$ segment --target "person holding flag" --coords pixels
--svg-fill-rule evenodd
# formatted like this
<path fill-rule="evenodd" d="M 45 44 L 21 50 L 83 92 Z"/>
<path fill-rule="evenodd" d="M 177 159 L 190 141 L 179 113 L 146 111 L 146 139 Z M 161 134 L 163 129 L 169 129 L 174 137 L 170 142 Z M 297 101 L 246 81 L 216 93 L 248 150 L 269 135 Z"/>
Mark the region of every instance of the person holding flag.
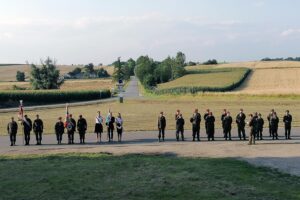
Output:
<path fill-rule="evenodd" d="M 68 144 L 74 144 L 74 134 L 76 130 L 76 121 L 72 118 L 72 114 L 69 114 L 69 107 L 67 103 L 66 106 L 66 117 L 64 125 L 67 130 L 68 138 Z"/>
<path fill-rule="evenodd" d="M 27 115 L 24 115 L 23 100 L 20 100 L 19 112 L 18 115 L 19 121 L 21 121 L 21 125 L 23 126 L 23 145 L 24 143 L 24 139 L 25 141 L 25 145 L 29 145 L 30 139 L 30 133 L 32 129 L 32 122 L 28 117 Z"/>

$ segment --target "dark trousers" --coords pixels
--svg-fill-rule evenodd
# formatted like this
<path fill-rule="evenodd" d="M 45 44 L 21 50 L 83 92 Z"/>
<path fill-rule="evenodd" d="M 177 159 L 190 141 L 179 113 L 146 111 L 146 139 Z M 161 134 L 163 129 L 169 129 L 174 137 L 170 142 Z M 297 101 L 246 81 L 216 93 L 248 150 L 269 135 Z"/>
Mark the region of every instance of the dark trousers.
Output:
<path fill-rule="evenodd" d="M 176 134 L 176 138 L 178 142 L 179 140 L 179 132 L 181 134 L 181 138 L 183 142 L 184 140 L 184 129 L 177 129 Z"/>
<path fill-rule="evenodd" d="M 278 138 L 278 128 L 271 128 L 271 132 L 273 140 L 276 138 L 277 140 Z"/>
<path fill-rule="evenodd" d="M 230 141 L 231 139 L 231 128 L 229 129 L 224 129 L 225 131 L 225 138 L 227 141 L 228 137 Z"/>
<path fill-rule="evenodd" d="M 271 138 L 272 134 L 272 129 L 270 124 L 269 126 L 269 135 Z"/>
<path fill-rule="evenodd" d="M 15 145 L 16 139 L 16 133 L 12 133 L 11 132 L 10 137 L 11 144 Z"/>
<path fill-rule="evenodd" d="M 257 140 L 262 140 L 263 138 L 263 129 L 258 129 L 256 136 Z"/>
<path fill-rule="evenodd" d="M 108 127 L 107 128 L 107 133 L 109 141 L 109 142 L 113 140 L 113 134 L 114 128 Z"/>
<path fill-rule="evenodd" d="M 214 129 L 208 129 L 208 141 L 213 140 L 214 142 L 214 133 L 215 133 Z"/>
<path fill-rule="evenodd" d="M 85 143 L 85 131 L 79 131 L 80 141 L 80 143 Z"/>
<path fill-rule="evenodd" d="M 42 132 L 41 131 L 37 131 L 35 132 L 37 144 L 41 144 L 42 138 Z"/>
<path fill-rule="evenodd" d="M 56 133 L 57 140 L 59 144 L 61 144 L 63 133 Z"/>
<path fill-rule="evenodd" d="M 193 141 L 195 141 L 196 136 L 197 138 L 197 140 L 200 141 L 200 127 L 193 127 Z"/>
<path fill-rule="evenodd" d="M 164 129 L 160 128 L 159 127 L 159 132 L 158 137 L 160 141 L 162 137 L 163 140 L 164 142 L 165 136 L 165 129 L 163 128 Z"/>
<path fill-rule="evenodd" d="M 291 127 L 285 127 L 285 135 L 286 139 L 290 139 L 291 131 Z"/>
<path fill-rule="evenodd" d="M 25 143 L 27 145 L 29 145 L 30 141 L 30 131 L 24 131 Z"/>
<path fill-rule="evenodd" d="M 121 141 L 123 130 L 123 128 L 119 129 L 117 129 L 118 139 L 119 143 Z"/>
<path fill-rule="evenodd" d="M 70 144 L 74 144 L 74 131 L 68 131 L 68 143 Z"/>
<path fill-rule="evenodd" d="M 238 135 L 241 141 L 242 137 L 243 137 L 244 140 L 246 140 L 245 127 L 242 127 L 238 126 Z"/>

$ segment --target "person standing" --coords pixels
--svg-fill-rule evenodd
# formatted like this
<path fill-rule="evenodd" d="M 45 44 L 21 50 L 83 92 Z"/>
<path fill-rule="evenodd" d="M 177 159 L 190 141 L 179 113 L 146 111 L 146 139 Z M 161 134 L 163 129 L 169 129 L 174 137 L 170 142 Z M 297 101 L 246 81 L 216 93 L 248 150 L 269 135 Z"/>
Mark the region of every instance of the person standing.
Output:
<path fill-rule="evenodd" d="M 109 142 L 113 141 L 113 136 L 114 128 L 115 118 L 112 113 L 110 110 L 106 118 L 107 134 Z"/>
<path fill-rule="evenodd" d="M 245 139 L 246 141 L 245 125 L 246 125 L 245 120 L 246 120 L 246 116 L 243 111 L 243 109 L 240 109 L 240 113 L 236 116 L 236 121 L 238 129 L 238 135 L 240 139 L 241 141 L 243 136 L 244 141 Z"/>
<path fill-rule="evenodd" d="M 8 123 L 7 128 L 8 133 L 10 137 L 10 138 L 11 145 L 9 146 L 14 146 L 16 142 L 16 137 L 18 129 L 18 125 L 16 121 L 15 122 L 14 117 L 11 117 L 11 121 Z"/>
<path fill-rule="evenodd" d="M 81 116 L 83 115 L 79 115 L 79 118 L 77 122 L 77 129 L 79 133 L 80 139 L 80 144 L 85 144 L 85 136 L 87 128 L 87 124 L 86 120 Z"/>
<path fill-rule="evenodd" d="M 25 145 L 29 145 L 30 141 L 30 133 L 32 130 L 32 122 L 30 118 L 29 119 L 27 115 L 25 115 L 23 121 L 22 121 L 24 133 L 25 139 Z"/>
<path fill-rule="evenodd" d="M 36 136 L 36 141 L 37 141 L 36 145 L 41 145 L 42 137 L 43 130 L 44 126 L 43 127 L 43 122 L 39 117 L 39 115 L 36 115 L 36 119 L 34 121 L 33 126 L 33 130 Z"/>
<path fill-rule="evenodd" d="M 275 111 L 276 110 L 272 109 L 267 117 L 267 118 L 269 125 L 269 136 L 272 137 L 272 133 L 271 122 L 271 118 L 273 115 Z"/>
<path fill-rule="evenodd" d="M 257 123 L 258 128 L 257 135 L 257 140 L 263 140 L 263 133 L 264 119 L 262 117 L 261 113 L 258 114 Z"/>
<path fill-rule="evenodd" d="M 100 111 L 97 112 L 98 114 L 95 119 L 95 129 L 94 131 L 97 136 L 97 142 L 101 143 L 99 142 L 101 142 L 101 138 L 103 131 L 103 121 L 104 121 Z"/>
<path fill-rule="evenodd" d="M 290 140 L 291 139 L 290 135 L 291 137 L 291 128 L 292 120 L 292 116 L 289 111 L 290 110 L 287 110 L 285 116 L 284 115 L 283 120 L 285 127 L 285 138 Z"/>
<path fill-rule="evenodd" d="M 116 126 L 118 137 L 118 142 L 121 142 L 122 141 L 123 125 L 123 120 L 121 114 L 122 113 L 118 113 L 118 117 L 116 119 Z"/>
<path fill-rule="evenodd" d="M 254 119 L 252 114 L 249 115 L 250 119 L 250 120 L 248 124 L 250 128 L 249 138 L 249 142 L 248 145 L 253 145 L 251 144 L 255 145 L 255 139 L 254 124 Z"/>
<path fill-rule="evenodd" d="M 181 113 L 179 109 L 178 109 L 175 114 L 175 120 L 176 122 Z"/>
<path fill-rule="evenodd" d="M 195 141 L 195 137 L 197 136 L 197 140 L 200 141 L 200 127 L 201 119 L 201 115 L 198 111 L 198 109 L 195 109 L 194 113 L 191 119 L 190 120 L 191 124 L 192 123 L 193 141 Z"/>
<path fill-rule="evenodd" d="M 204 113 L 204 117 L 205 125 L 206 133 L 208 136 L 207 125 L 207 118 L 209 115 L 210 110 L 208 109 L 207 108 L 205 115 Z"/>
<path fill-rule="evenodd" d="M 214 141 L 215 127 L 215 117 L 214 117 L 212 112 L 209 112 L 209 114 L 206 119 L 207 123 L 208 140 L 209 142 L 210 140 Z"/>
<path fill-rule="evenodd" d="M 270 119 L 271 130 L 273 141 L 274 139 L 278 140 L 278 126 L 279 120 L 277 116 L 276 112 L 274 112 Z"/>
<path fill-rule="evenodd" d="M 61 144 L 63 133 L 64 135 L 64 129 L 65 129 L 63 121 L 62 122 L 62 117 L 60 117 L 59 116 L 58 121 L 55 125 L 55 131 L 58 145 L 59 144 Z"/>
<path fill-rule="evenodd" d="M 163 112 L 160 112 L 160 114 L 158 118 L 158 128 L 159 132 L 158 137 L 159 142 L 161 141 L 161 137 L 164 142 L 165 137 L 166 120 L 166 119 Z"/>
<path fill-rule="evenodd" d="M 228 110 L 226 117 L 225 116 L 223 120 L 224 122 L 225 138 L 225 140 L 232 140 L 231 137 L 232 121 L 233 121 L 231 115 L 230 117 L 230 113 Z"/>
<path fill-rule="evenodd" d="M 224 120 L 227 115 L 227 110 L 225 109 L 224 108 L 223 113 L 221 116 L 221 121 L 222 123 L 223 135 L 225 139 L 225 131 L 224 122 L 225 124 Z"/>
<path fill-rule="evenodd" d="M 179 114 L 178 118 L 177 116 L 176 125 L 176 138 L 178 142 L 179 140 L 179 132 L 181 135 L 181 140 L 184 141 L 184 130 L 185 120 L 183 118 L 182 114 Z"/>
<path fill-rule="evenodd" d="M 74 134 L 76 130 L 76 122 L 74 118 L 73 119 L 72 114 L 70 114 L 69 117 L 69 127 L 67 127 L 68 140 L 68 144 L 74 144 Z"/>

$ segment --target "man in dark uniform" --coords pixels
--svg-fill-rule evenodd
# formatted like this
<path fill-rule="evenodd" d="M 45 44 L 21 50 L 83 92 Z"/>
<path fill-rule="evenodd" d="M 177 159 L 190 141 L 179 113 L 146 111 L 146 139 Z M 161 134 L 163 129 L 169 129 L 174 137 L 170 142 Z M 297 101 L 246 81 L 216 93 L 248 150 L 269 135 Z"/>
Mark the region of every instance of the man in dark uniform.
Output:
<path fill-rule="evenodd" d="M 229 140 L 232 140 L 231 137 L 232 121 L 233 121 L 231 115 L 230 117 L 230 112 L 227 112 L 227 114 L 224 118 L 223 120 L 224 122 L 225 138 L 226 141 L 229 137 Z"/>
<path fill-rule="evenodd" d="M 178 142 L 179 140 L 179 133 L 181 134 L 181 138 L 183 142 L 184 140 L 184 127 L 185 121 L 182 116 L 182 114 L 179 114 L 176 121 L 176 138 Z"/>
<path fill-rule="evenodd" d="M 9 146 L 14 146 L 16 141 L 16 137 L 18 129 L 18 125 L 16 121 L 15 122 L 14 117 L 12 117 L 11 120 L 12 121 L 8 123 L 7 128 L 8 133 L 10 137 L 11 145 Z"/>
<path fill-rule="evenodd" d="M 36 119 L 34 121 L 33 126 L 33 130 L 36 136 L 36 138 L 37 144 L 35 145 L 41 145 L 42 138 L 43 128 L 43 122 L 39 117 L 39 115 L 36 115 Z"/>
<path fill-rule="evenodd" d="M 59 116 L 58 121 L 55 125 L 55 131 L 57 139 L 58 144 L 61 144 L 63 133 L 64 135 L 64 127 L 65 129 L 64 124 L 62 121 L 62 117 L 60 117 Z"/>
<path fill-rule="evenodd" d="M 195 141 L 195 137 L 197 136 L 197 140 L 200 141 L 200 127 L 201 119 L 201 115 L 198 111 L 198 109 L 195 109 L 195 111 L 191 119 L 190 120 L 190 121 L 192 124 L 193 137 L 193 141 Z"/>
<path fill-rule="evenodd" d="M 79 115 L 79 118 L 77 122 L 77 129 L 79 133 L 80 139 L 80 144 L 85 144 L 85 135 L 87 128 L 87 124 L 86 120 L 81 116 L 83 115 Z"/>
<path fill-rule="evenodd" d="M 254 125 L 254 119 L 252 114 L 249 115 L 250 119 L 250 120 L 248 124 L 250 128 L 249 138 L 249 142 L 248 145 L 255 145 L 255 140 Z"/>
<path fill-rule="evenodd" d="M 75 119 L 72 118 L 72 114 L 69 115 L 70 119 L 69 118 L 70 122 L 70 126 L 71 124 L 70 128 L 67 127 L 68 140 L 68 144 L 74 144 L 74 134 L 76 130 L 76 123 Z"/>
<path fill-rule="evenodd" d="M 258 123 L 258 114 L 256 111 L 253 116 L 253 129 L 254 137 L 258 137 L 259 124 Z"/>
<path fill-rule="evenodd" d="M 223 113 L 221 116 L 221 119 L 223 131 L 223 135 L 225 139 L 225 130 L 224 123 L 224 119 L 227 115 L 227 110 L 225 109 L 224 108 Z"/>
<path fill-rule="evenodd" d="M 32 129 L 32 122 L 30 118 L 29 119 L 27 115 L 25 115 L 23 121 L 22 121 L 24 133 L 25 139 L 25 145 L 29 145 L 30 141 L 30 133 Z"/>
<path fill-rule="evenodd" d="M 206 133 L 208 136 L 207 125 L 207 118 L 209 115 L 210 110 L 208 109 L 207 109 L 205 114 L 204 115 L 205 125 Z"/>
<path fill-rule="evenodd" d="M 215 125 L 214 126 L 215 120 L 215 118 L 212 113 L 213 112 L 209 112 L 209 114 L 206 119 L 207 121 L 207 125 L 208 137 L 208 141 L 212 140 L 213 141 L 214 141 Z"/>
<path fill-rule="evenodd" d="M 160 143 L 161 139 L 161 137 L 164 142 L 165 137 L 166 120 L 166 119 L 163 112 L 161 112 L 158 118 L 158 128 L 159 132 L 158 137 Z"/>
<path fill-rule="evenodd" d="M 257 123 L 258 128 L 257 135 L 257 140 L 263 140 L 263 131 L 264 121 L 262 117 L 261 113 L 258 114 Z"/>
<path fill-rule="evenodd" d="M 273 110 L 275 109 L 272 109 L 267 117 L 268 123 L 269 121 L 269 132 L 270 138 L 272 135 L 271 122 L 271 118 L 273 115 L 275 111 Z"/>
<path fill-rule="evenodd" d="M 236 116 L 236 121 L 238 129 L 238 135 L 241 141 L 242 140 L 242 136 L 244 140 L 246 140 L 245 127 L 246 123 L 245 122 L 246 116 L 243 111 L 243 109 L 240 109 L 240 113 Z"/>
<path fill-rule="evenodd" d="M 114 128 L 115 118 L 112 113 L 112 112 L 109 111 L 109 113 L 106 118 L 107 134 L 109 142 L 113 141 L 113 136 Z"/>
<path fill-rule="evenodd" d="M 289 112 L 289 110 L 287 110 L 285 115 L 283 119 L 283 120 L 285 127 L 285 138 L 287 139 L 291 139 L 290 134 L 291 136 L 291 130 L 292 116 Z"/>
<path fill-rule="evenodd" d="M 278 139 L 278 126 L 279 120 L 275 111 L 272 116 L 270 118 L 271 131 L 273 140 L 276 138 L 277 141 Z"/>

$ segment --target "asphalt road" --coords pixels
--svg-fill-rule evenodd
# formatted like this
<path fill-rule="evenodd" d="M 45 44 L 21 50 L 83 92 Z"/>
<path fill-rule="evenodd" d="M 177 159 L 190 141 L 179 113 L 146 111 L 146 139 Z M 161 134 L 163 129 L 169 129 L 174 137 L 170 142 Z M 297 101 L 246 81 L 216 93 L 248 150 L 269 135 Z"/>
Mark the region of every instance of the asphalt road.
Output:
<path fill-rule="evenodd" d="M 126 98 L 137 98 L 141 97 L 140 92 L 139 94 L 138 79 L 134 76 L 132 76 L 130 82 L 129 82 L 127 87 L 123 95 Z"/>

